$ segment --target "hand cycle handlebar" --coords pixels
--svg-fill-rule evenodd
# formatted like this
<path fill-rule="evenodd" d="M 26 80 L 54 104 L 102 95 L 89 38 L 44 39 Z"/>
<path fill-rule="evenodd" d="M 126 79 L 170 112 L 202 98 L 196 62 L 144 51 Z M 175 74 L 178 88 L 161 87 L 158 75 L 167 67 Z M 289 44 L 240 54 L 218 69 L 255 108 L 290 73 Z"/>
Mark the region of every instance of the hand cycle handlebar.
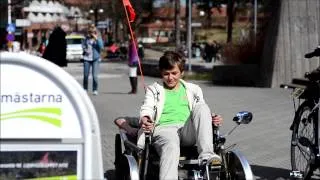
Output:
<path fill-rule="evenodd" d="M 145 149 L 143 163 L 142 167 L 143 171 L 141 179 L 143 180 L 147 180 L 147 174 L 149 162 L 149 154 L 151 143 L 152 133 L 149 131 L 144 132 L 145 134 Z"/>
<path fill-rule="evenodd" d="M 312 58 L 313 57 L 319 57 L 320 55 L 320 44 L 314 51 L 306 54 L 305 55 L 304 57 L 308 59 Z"/>
<path fill-rule="evenodd" d="M 311 81 L 314 81 L 312 82 L 320 80 L 320 69 L 317 69 L 315 70 L 314 71 L 305 73 L 305 76 L 303 76 Z"/>
<path fill-rule="evenodd" d="M 320 66 L 319 68 L 310 72 L 305 73 L 305 76 L 303 76 L 311 81 L 316 81 L 320 80 Z M 308 59 L 312 58 L 313 57 L 320 57 L 320 44 L 314 51 L 306 54 L 305 55 L 304 57 Z"/>

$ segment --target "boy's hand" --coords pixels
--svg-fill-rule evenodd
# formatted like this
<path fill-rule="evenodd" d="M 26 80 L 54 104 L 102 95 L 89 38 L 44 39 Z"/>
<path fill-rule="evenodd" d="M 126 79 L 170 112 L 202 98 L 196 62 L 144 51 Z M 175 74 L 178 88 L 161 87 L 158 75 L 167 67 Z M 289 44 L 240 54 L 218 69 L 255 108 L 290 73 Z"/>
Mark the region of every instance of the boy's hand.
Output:
<path fill-rule="evenodd" d="M 212 122 L 214 125 L 215 126 L 221 126 L 223 121 L 223 118 L 219 115 L 212 115 Z"/>
<path fill-rule="evenodd" d="M 154 126 L 154 124 L 148 116 L 145 116 L 141 118 L 141 123 L 140 121 L 142 129 L 144 129 L 146 131 L 152 131 Z"/>

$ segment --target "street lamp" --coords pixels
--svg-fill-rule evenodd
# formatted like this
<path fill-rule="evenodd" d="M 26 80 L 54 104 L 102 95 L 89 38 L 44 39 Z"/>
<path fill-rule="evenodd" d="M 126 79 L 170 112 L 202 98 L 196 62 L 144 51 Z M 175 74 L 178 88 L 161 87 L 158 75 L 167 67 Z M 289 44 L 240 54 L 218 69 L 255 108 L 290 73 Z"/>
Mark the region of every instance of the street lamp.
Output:
<path fill-rule="evenodd" d="M 202 10 L 200 10 L 199 14 L 201 17 L 205 16 L 205 12 Z"/>
<path fill-rule="evenodd" d="M 98 9 L 96 6 L 94 9 L 90 9 L 89 12 L 90 14 L 94 14 L 94 20 L 96 27 L 98 24 L 98 13 L 100 13 L 100 14 L 104 12 L 105 11 L 101 8 Z"/>

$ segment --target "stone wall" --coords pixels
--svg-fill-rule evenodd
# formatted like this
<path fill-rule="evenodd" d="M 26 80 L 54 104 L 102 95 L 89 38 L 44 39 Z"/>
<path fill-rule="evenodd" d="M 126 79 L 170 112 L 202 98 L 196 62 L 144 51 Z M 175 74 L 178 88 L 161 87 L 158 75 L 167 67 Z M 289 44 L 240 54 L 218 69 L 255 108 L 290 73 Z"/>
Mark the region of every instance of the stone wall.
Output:
<path fill-rule="evenodd" d="M 304 73 L 312 70 L 319 66 L 320 62 L 320 58 L 313 58 L 309 60 L 304 58 L 304 54 L 313 51 L 320 43 L 320 0 L 279 0 L 275 2 L 275 13 L 269 26 L 267 40 L 264 46 L 264 54 L 261 68 L 262 81 L 264 82 L 264 86 L 271 87 L 279 87 L 280 84 L 285 83 L 290 83 L 293 78 L 303 78 Z"/>

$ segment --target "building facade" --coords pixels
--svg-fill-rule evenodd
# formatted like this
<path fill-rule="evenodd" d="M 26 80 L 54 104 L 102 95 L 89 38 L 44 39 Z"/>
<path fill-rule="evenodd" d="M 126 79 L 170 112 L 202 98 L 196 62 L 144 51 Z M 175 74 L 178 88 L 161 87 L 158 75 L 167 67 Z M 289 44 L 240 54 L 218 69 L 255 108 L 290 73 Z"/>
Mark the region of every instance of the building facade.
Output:
<path fill-rule="evenodd" d="M 33 0 L 31 1 L 23 1 L 19 4 L 12 4 L 12 15 L 11 13 L 12 21 L 16 26 L 16 30 L 14 33 L 15 37 L 15 41 L 20 42 L 22 49 L 36 50 L 39 46 L 41 42 L 45 42 L 55 26 L 60 26 L 67 32 L 80 31 L 84 30 L 91 21 L 84 19 L 84 15 L 82 11 L 77 7 L 73 6 L 69 7 L 65 5 L 60 1 L 56 0 Z M 2 49 L 6 44 L 6 28 L 7 22 L 5 18 L 0 19 L 0 44 L 2 45 Z M 1 17 L 8 17 L 8 3 L 1 3 L 1 9 L 5 9 L 7 11 L 2 12 Z"/>

